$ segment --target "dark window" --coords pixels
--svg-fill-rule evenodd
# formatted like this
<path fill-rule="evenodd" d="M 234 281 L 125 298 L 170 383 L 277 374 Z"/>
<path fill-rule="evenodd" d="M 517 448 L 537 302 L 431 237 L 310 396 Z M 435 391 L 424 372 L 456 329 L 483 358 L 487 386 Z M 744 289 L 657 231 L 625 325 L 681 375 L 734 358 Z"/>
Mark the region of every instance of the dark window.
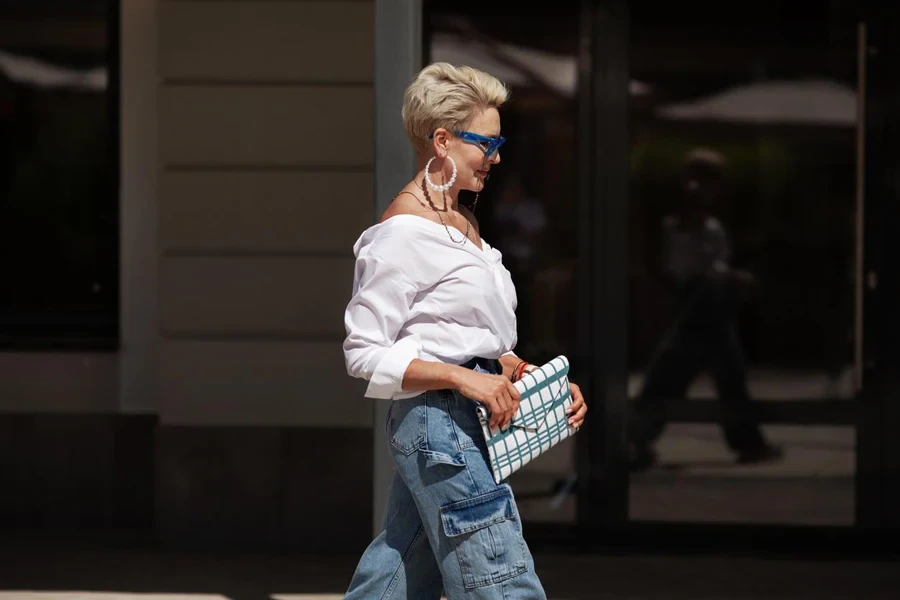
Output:
<path fill-rule="evenodd" d="M 116 348 L 118 333 L 118 189 L 119 167 L 118 124 L 118 2 L 107 0 L 0 0 L 0 349 L 53 348 Z"/>

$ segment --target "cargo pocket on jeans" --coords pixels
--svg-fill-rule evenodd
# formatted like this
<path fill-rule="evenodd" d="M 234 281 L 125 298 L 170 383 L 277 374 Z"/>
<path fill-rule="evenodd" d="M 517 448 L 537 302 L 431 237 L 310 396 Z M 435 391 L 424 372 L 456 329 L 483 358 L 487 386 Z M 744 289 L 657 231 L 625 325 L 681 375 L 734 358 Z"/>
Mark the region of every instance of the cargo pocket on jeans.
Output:
<path fill-rule="evenodd" d="M 430 467 L 438 465 L 447 465 L 459 467 L 463 467 L 467 465 L 465 455 L 461 452 L 455 452 L 451 454 L 441 452 L 437 452 L 429 450 L 420 450 L 420 453 L 424 456 L 426 463 L 426 467 Z"/>
<path fill-rule="evenodd" d="M 527 566 L 523 540 L 510 490 L 505 487 L 486 494 L 443 506 L 440 510 L 444 533 L 452 543 L 459 562 L 465 587 L 470 589 L 499 583 L 525 573 Z"/>

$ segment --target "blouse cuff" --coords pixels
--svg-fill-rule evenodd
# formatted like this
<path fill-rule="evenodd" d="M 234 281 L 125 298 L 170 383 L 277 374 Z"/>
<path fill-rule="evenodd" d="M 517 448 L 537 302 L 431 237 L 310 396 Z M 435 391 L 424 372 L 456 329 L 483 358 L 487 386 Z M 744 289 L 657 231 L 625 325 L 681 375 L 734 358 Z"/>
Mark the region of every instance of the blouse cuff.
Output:
<path fill-rule="evenodd" d="M 382 357 L 370 379 L 365 396 L 370 398 L 389 399 L 393 397 L 395 393 L 402 391 L 402 381 L 409 364 L 415 359 L 419 357 L 422 349 L 422 345 L 417 336 L 410 336 L 402 339 L 393 344 Z"/>

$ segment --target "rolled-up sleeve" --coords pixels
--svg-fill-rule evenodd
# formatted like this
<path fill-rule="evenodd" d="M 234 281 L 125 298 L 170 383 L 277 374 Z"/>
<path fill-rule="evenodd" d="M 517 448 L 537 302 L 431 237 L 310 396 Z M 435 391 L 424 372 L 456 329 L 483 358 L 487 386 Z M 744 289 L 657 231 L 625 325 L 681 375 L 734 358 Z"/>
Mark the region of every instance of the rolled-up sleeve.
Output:
<path fill-rule="evenodd" d="M 397 340 L 398 334 L 405 323 L 417 291 L 416 287 L 401 271 L 382 259 L 372 256 L 357 258 L 352 297 L 346 309 L 344 320 L 347 335 L 343 345 L 346 366 L 349 375 L 369 381 L 365 397 L 387 399 L 402 391 L 402 381 L 409 364 L 420 356 L 421 344 L 415 335 Z"/>

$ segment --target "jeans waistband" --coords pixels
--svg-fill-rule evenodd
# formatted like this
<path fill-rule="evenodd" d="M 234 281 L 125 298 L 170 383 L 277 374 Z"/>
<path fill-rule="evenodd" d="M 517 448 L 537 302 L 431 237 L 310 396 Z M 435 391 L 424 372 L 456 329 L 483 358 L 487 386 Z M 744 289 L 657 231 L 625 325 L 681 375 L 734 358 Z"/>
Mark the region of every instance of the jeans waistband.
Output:
<path fill-rule="evenodd" d="M 498 359 L 490 359 L 479 357 L 474 357 L 459 366 L 474 370 L 478 366 L 485 371 L 494 374 L 498 374 L 502 373 L 502 367 Z"/>

